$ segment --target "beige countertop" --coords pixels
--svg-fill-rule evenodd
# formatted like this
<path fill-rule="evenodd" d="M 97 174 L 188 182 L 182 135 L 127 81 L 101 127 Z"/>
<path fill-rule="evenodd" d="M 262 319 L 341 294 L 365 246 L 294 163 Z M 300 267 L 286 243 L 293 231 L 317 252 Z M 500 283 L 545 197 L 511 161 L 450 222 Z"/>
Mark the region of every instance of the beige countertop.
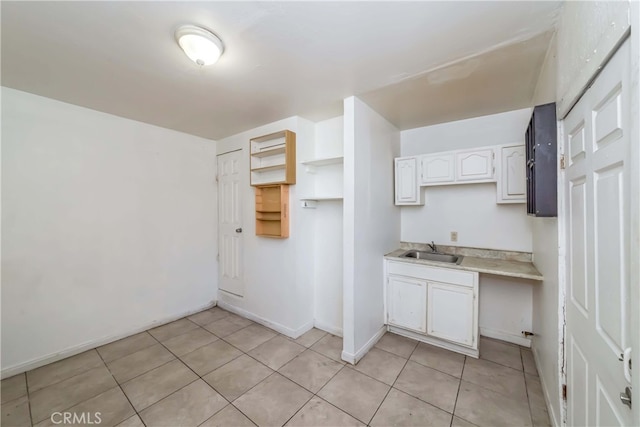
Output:
<path fill-rule="evenodd" d="M 532 262 L 528 262 L 469 256 L 464 256 L 460 264 L 447 263 L 410 258 L 401 258 L 400 255 L 404 253 L 408 249 L 398 249 L 385 255 L 386 259 L 403 262 L 427 265 L 437 267 L 456 269 L 496 275 L 542 281 L 543 277 Z"/>

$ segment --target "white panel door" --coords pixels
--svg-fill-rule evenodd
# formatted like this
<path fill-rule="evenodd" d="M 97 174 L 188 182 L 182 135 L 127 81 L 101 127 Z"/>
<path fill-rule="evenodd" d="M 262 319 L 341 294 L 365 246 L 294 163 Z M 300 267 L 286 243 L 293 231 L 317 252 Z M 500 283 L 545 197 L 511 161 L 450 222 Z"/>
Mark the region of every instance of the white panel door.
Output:
<path fill-rule="evenodd" d="M 629 167 L 630 146 L 629 75 L 629 42 L 627 41 L 616 54 L 563 122 L 564 148 L 568 165 L 565 175 L 565 206 L 567 254 L 566 331 L 567 377 L 567 426 L 634 425 L 631 409 L 622 403 L 620 395 L 630 383 L 625 378 L 624 368 L 630 364 L 618 359 L 631 345 L 631 334 L 638 334 L 638 325 L 631 324 L 630 310 L 637 310 L 638 302 L 630 305 L 630 240 L 629 202 L 630 190 Z"/>
<path fill-rule="evenodd" d="M 420 197 L 417 176 L 417 160 L 414 156 L 410 158 L 399 158 L 395 159 L 395 201 L 396 205 L 404 205 L 402 204 L 414 205 L 420 203 L 419 196 Z"/>
<path fill-rule="evenodd" d="M 471 347 L 474 343 L 474 288 L 434 282 L 428 282 L 427 309 L 427 334 L 439 338 Z"/>
<path fill-rule="evenodd" d="M 426 185 L 436 183 L 440 184 L 447 183 L 453 183 L 455 179 L 455 153 L 446 153 L 442 154 L 425 155 L 420 158 L 420 185 Z"/>
<path fill-rule="evenodd" d="M 492 180 L 494 176 L 494 168 L 493 163 L 494 157 L 494 153 L 493 149 L 485 149 L 481 150 L 469 150 L 456 152 L 456 181 L 481 181 Z"/>
<path fill-rule="evenodd" d="M 500 149 L 500 167 L 498 181 L 498 203 L 526 203 L 526 190 L 525 145 L 514 145 L 512 146 L 502 146 Z"/>
<path fill-rule="evenodd" d="M 243 175 L 240 170 L 242 150 L 238 150 L 218 156 L 218 212 L 219 224 L 218 228 L 219 236 L 219 289 L 242 297 L 244 291 L 242 258 L 243 252 L 241 191 Z"/>
<path fill-rule="evenodd" d="M 400 276 L 388 275 L 387 294 L 388 324 L 424 333 L 426 329 L 427 282 L 423 280 Z"/>

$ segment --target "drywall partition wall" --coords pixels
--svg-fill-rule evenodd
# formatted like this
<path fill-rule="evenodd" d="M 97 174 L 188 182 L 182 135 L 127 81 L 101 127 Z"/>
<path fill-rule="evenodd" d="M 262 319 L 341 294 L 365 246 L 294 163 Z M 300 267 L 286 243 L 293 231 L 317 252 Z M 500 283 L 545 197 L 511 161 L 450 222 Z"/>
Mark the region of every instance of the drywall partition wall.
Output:
<path fill-rule="evenodd" d="M 296 132 L 296 148 L 297 160 L 312 158 L 314 151 L 313 143 L 315 130 L 313 123 L 298 117 L 291 117 L 234 135 L 217 141 L 218 154 L 243 149 L 241 169 L 248 171 L 240 176 L 246 181 L 241 183 L 242 206 L 244 296 L 240 297 L 223 291 L 218 292 L 218 304 L 224 307 L 255 320 L 291 337 L 296 337 L 313 327 L 313 303 L 314 263 L 313 259 L 314 239 L 313 211 L 302 208 L 298 199 L 310 185 L 310 178 L 299 163 L 296 169 L 296 184 L 290 186 L 290 236 L 286 239 L 273 239 L 255 236 L 255 192 L 248 182 L 249 170 L 249 139 L 286 129 Z"/>
<path fill-rule="evenodd" d="M 383 255 L 399 247 L 400 233 L 400 209 L 394 205 L 394 182 L 393 159 L 399 155 L 400 132 L 384 118 L 356 97 L 349 97 L 344 102 L 345 185 L 344 234 L 344 337 L 342 359 L 354 364 L 371 348 L 384 332 L 384 290 Z"/>
<path fill-rule="evenodd" d="M 630 20 L 630 2 L 627 0 L 615 1 L 564 2 L 560 17 L 557 36 L 558 52 L 556 97 L 558 104 L 558 118 L 564 118 L 587 86 L 619 44 L 626 36 L 632 23 L 638 24 Z"/>
<path fill-rule="evenodd" d="M 558 218 L 533 218 L 533 253 L 536 266 L 543 276 L 545 280 L 533 287 L 533 331 L 536 335 L 532 339 L 532 349 L 536 362 L 551 420 L 557 427 L 561 422 L 561 362 L 563 355 L 561 332 L 563 322 L 559 315 L 559 295 L 560 291 L 558 269 L 559 252 L 558 237 Z M 556 91 L 556 37 L 551 42 L 540 74 L 534 95 L 533 104 L 538 105 L 555 101 Z M 564 187 L 559 186 L 559 192 Z"/>
<path fill-rule="evenodd" d="M 533 332 L 537 335 L 533 337 L 532 348 L 552 422 L 557 426 L 561 424 L 561 396 L 560 389 L 562 379 L 560 373 L 563 350 L 562 346 L 561 331 L 564 320 L 559 317 L 558 245 L 558 220 L 554 218 L 535 218 L 534 223 L 534 245 L 533 252 L 536 266 L 544 277 L 544 281 L 533 288 Z"/>
<path fill-rule="evenodd" d="M 319 201 L 313 213 L 315 226 L 315 244 L 313 256 L 315 264 L 314 301 L 314 319 L 315 327 L 342 336 L 343 300 L 343 200 L 334 201 Z M 330 119 L 315 124 L 315 158 L 326 158 L 340 156 L 344 154 L 343 141 L 343 116 Z M 342 164 L 318 167 L 314 176 L 315 184 L 315 191 L 335 191 L 335 187 L 340 186 L 340 194 L 342 194 L 343 181 Z"/>
<path fill-rule="evenodd" d="M 525 204 L 496 205 L 496 183 L 427 187 L 422 189 L 424 193 L 425 205 L 402 208 L 402 240 L 412 242 L 428 242 L 433 241 L 437 244 L 451 244 L 459 246 L 488 248 L 531 252 L 531 220 L 526 214 Z M 410 156 L 452 150 L 511 143 L 524 143 L 524 135 L 531 113 L 530 108 L 509 112 L 408 130 L 401 132 L 401 148 L 402 156 Z M 458 242 L 453 244 L 450 240 L 450 231 L 458 231 Z"/>
<path fill-rule="evenodd" d="M 215 303 L 217 286 L 216 229 L 215 142 L 18 91 L 2 87 L 2 375 L 6 376 L 46 363 L 208 307 Z"/>

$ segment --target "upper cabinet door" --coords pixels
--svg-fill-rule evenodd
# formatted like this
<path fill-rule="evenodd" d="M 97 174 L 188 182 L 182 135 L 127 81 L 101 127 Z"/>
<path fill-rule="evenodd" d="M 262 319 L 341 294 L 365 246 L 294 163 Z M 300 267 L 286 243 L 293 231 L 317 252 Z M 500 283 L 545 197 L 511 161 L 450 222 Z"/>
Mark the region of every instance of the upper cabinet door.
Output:
<path fill-rule="evenodd" d="M 484 149 L 480 150 L 469 150 L 456 152 L 456 181 L 494 181 L 494 168 L 493 163 L 494 157 L 494 153 L 493 149 Z"/>
<path fill-rule="evenodd" d="M 526 203 L 526 154 L 524 145 L 514 145 L 510 146 L 504 146 L 500 148 L 500 166 L 498 180 L 498 184 L 497 203 Z"/>
<path fill-rule="evenodd" d="M 455 179 L 455 157 L 454 153 L 445 153 L 441 154 L 423 155 L 420 160 L 420 184 L 425 185 L 434 184 L 453 183 Z"/>
<path fill-rule="evenodd" d="M 414 156 L 407 158 L 395 158 L 395 205 L 416 205 L 421 204 L 420 199 L 420 189 L 418 185 L 417 172 L 417 160 Z"/>

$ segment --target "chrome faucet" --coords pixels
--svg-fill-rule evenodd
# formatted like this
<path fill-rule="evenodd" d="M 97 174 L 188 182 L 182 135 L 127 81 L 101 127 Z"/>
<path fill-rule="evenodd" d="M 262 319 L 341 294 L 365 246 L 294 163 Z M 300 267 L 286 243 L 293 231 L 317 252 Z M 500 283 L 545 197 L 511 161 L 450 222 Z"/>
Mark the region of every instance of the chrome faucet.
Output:
<path fill-rule="evenodd" d="M 430 244 L 427 244 L 427 245 L 431 250 L 434 254 L 435 253 L 437 252 L 437 248 L 433 240 Z"/>

